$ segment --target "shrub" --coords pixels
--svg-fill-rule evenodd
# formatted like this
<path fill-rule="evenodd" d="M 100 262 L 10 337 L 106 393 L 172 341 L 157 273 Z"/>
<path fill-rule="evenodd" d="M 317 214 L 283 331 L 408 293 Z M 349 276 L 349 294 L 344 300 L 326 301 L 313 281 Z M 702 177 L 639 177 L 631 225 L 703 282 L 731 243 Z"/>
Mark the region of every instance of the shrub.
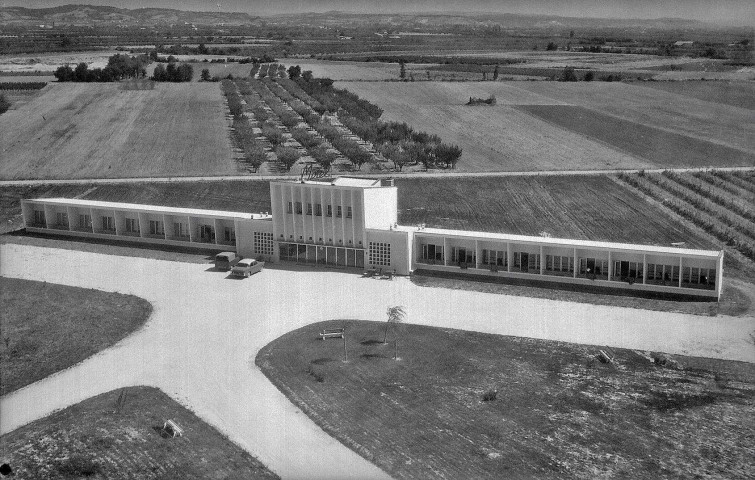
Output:
<path fill-rule="evenodd" d="M 493 390 L 489 390 L 482 395 L 482 400 L 486 402 L 491 401 L 495 401 L 497 398 L 497 389 L 491 389 Z"/>
<path fill-rule="evenodd" d="M 85 476 L 83 477 L 93 476 L 99 473 L 101 468 L 100 465 L 90 458 L 81 454 L 73 454 L 67 459 L 59 461 L 57 468 L 61 474 L 76 477 Z"/>
<path fill-rule="evenodd" d="M 11 104 L 6 98 L 4 94 L 0 94 L 0 114 L 4 113 L 10 108 Z"/>

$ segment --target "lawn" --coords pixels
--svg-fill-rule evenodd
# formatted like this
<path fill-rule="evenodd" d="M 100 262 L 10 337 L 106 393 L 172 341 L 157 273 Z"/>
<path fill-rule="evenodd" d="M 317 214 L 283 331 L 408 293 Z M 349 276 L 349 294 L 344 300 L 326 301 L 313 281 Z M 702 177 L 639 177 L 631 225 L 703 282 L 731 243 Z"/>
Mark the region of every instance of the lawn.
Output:
<path fill-rule="evenodd" d="M 138 297 L 41 282 L 0 277 L 0 297 L 3 310 L 0 320 L 2 339 L 0 346 L 0 363 L 2 367 L 2 378 L 0 382 L 0 395 L 4 395 L 78 363 L 101 350 L 111 346 L 142 326 L 147 320 L 152 310 L 151 303 Z"/>
<path fill-rule="evenodd" d="M 71 84 L 50 85 L 29 103 L 0 116 L 0 179 L 56 179 L 204 175 L 237 174 L 227 129 L 226 112 L 218 83 L 159 84 L 152 90 L 125 90 L 118 84 Z"/>
<path fill-rule="evenodd" d="M 568 105 L 529 105 L 517 107 L 554 125 L 580 134 L 593 140 L 604 143 L 638 158 L 644 159 L 655 165 L 667 167 L 690 167 L 716 165 L 739 166 L 755 166 L 755 153 L 750 153 L 696 138 L 644 125 L 578 106 Z"/>
<path fill-rule="evenodd" d="M 751 444 L 743 440 L 755 435 L 752 418 L 755 413 L 755 370 L 751 364 L 686 357 L 670 358 L 662 354 L 606 348 L 614 363 L 602 363 L 597 357 L 600 347 L 410 325 L 388 334 L 388 345 L 382 345 L 384 322 L 332 321 L 309 325 L 278 338 L 260 351 L 255 363 L 298 406 L 329 433 L 397 478 L 687 478 L 699 475 L 733 479 L 748 478 L 755 467 Z M 322 328 L 347 325 L 348 362 L 343 362 L 343 343 L 339 340 L 319 340 L 318 333 Z M 393 360 L 395 338 L 399 338 L 398 361 Z M 653 362 L 653 357 L 666 361 L 665 367 Z"/>
<path fill-rule="evenodd" d="M 57 479 L 76 478 L 113 479 L 224 479 L 279 478 L 257 460 L 188 410 L 156 388 L 148 387 L 130 387 L 99 395 L 38 420 L 0 437 L 3 448 L 0 461 L 9 465 L 18 478 L 42 478 Z M 183 436 L 172 438 L 160 433 L 166 419 L 172 419 L 185 430 Z"/>

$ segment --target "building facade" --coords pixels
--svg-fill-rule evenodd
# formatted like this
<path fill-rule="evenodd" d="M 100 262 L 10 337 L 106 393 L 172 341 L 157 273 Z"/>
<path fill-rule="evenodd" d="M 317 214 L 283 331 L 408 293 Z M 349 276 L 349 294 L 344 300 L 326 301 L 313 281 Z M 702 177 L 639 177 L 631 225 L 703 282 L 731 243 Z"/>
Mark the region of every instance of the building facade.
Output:
<path fill-rule="evenodd" d="M 22 201 L 24 224 L 28 231 L 112 239 L 116 238 L 139 242 L 237 251 L 241 256 L 252 256 L 272 262 L 294 262 L 346 268 L 371 268 L 403 274 L 421 270 L 589 286 L 636 291 L 681 294 L 720 298 L 723 275 L 723 250 L 699 250 L 674 247 L 630 244 L 427 228 L 423 226 L 401 226 L 397 225 L 398 193 L 392 180 L 339 177 L 331 179 L 300 181 L 274 181 L 270 182 L 271 214 L 259 214 L 165 207 L 72 199 L 39 199 Z"/>

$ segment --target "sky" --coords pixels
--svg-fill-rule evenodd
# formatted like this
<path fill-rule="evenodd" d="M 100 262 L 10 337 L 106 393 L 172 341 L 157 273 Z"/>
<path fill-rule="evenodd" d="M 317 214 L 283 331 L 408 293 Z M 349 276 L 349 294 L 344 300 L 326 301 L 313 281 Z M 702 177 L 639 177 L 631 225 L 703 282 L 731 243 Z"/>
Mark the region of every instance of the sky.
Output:
<path fill-rule="evenodd" d="M 373 13 L 416 12 L 484 12 L 542 14 L 577 17 L 618 18 L 650 18 L 673 17 L 715 22 L 733 22 L 740 25 L 755 25 L 755 0 L 0 0 L 0 6 L 22 6 L 30 8 L 50 7 L 75 3 L 80 4 L 106 5 L 127 8 L 160 7 L 199 11 L 217 10 L 249 13 L 255 15 L 286 13 L 321 12 L 332 10 Z"/>

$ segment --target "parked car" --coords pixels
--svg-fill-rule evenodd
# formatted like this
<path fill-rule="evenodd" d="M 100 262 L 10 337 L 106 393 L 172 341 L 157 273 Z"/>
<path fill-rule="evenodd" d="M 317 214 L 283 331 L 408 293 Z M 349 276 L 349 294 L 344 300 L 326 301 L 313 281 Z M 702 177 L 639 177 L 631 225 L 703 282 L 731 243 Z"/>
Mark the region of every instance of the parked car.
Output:
<path fill-rule="evenodd" d="M 244 258 L 239 261 L 231 270 L 231 274 L 235 276 L 239 276 L 248 277 L 253 274 L 261 271 L 264 266 L 264 262 L 253 259 L 248 259 Z"/>
<path fill-rule="evenodd" d="M 220 252 L 215 257 L 215 268 L 222 270 L 228 270 L 235 266 L 241 259 L 235 252 Z"/>

